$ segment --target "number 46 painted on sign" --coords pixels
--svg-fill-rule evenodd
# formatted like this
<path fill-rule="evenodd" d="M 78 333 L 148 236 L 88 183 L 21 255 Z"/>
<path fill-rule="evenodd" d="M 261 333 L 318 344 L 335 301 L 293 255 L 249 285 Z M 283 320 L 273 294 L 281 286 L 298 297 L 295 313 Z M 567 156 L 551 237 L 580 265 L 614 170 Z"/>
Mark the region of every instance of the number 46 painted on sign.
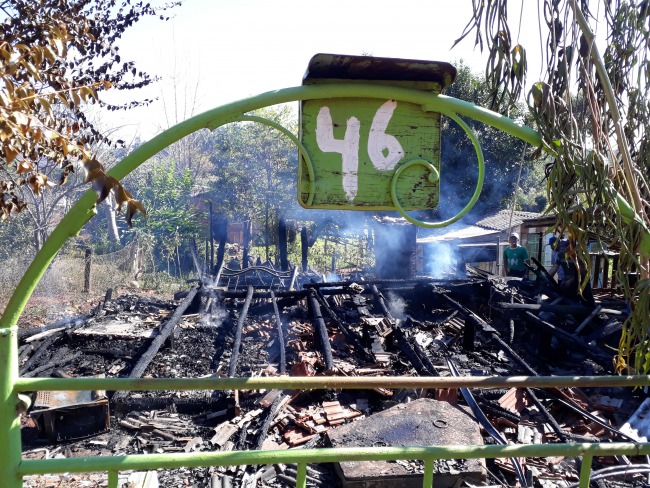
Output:
<path fill-rule="evenodd" d="M 334 138 L 333 124 L 329 107 L 322 106 L 317 117 L 316 136 L 318 147 L 324 152 L 335 152 L 342 154 L 342 185 L 349 202 L 353 201 L 358 191 L 358 176 L 360 133 L 361 122 L 354 116 L 347 120 L 345 134 L 343 140 Z M 397 105 L 396 100 L 389 100 L 380 107 L 373 118 L 368 139 L 368 154 L 374 167 L 379 170 L 384 171 L 392 170 L 404 155 L 403 147 L 394 136 L 385 133 L 385 131 Z"/>

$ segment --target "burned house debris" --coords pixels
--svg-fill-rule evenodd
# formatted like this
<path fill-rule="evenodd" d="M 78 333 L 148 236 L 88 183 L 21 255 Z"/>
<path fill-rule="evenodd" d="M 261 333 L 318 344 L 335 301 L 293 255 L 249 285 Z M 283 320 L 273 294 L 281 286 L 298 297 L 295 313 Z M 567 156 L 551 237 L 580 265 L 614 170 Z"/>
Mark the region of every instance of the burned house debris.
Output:
<path fill-rule="evenodd" d="M 595 376 L 613 373 L 612 356 L 627 309 L 613 291 L 598 291 L 596 308 L 560 297 L 544 273 L 536 268 L 537 280 L 501 279 L 471 267 L 464 278 L 362 279 L 325 283 L 310 275 L 280 272 L 264 266 L 235 271 L 222 269 L 218 281 L 208 276 L 173 302 L 132 295 L 105 298 L 91 314 L 39 328 L 20 329 L 21 376 L 196 377 L 317 376 L 473 376 L 558 375 Z M 292 390 L 115 392 L 40 393 L 22 419 L 23 455 L 27 460 L 45 457 L 274 449 L 299 449 L 307 447 L 396 446 L 633 441 L 648 437 L 650 425 L 644 422 L 644 393 L 621 388 L 395 389 L 380 387 L 369 390 Z M 578 486 L 579 458 L 544 458 L 435 461 L 435 486 Z M 145 477 L 166 487 L 199 486 L 296 486 L 296 466 L 279 464 L 264 466 L 189 468 L 121 474 L 120 486 L 146 486 Z M 416 461 L 309 464 L 307 486 L 422 486 L 423 463 Z M 645 486 L 650 467 L 646 458 L 594 458 L 592 486 Z M 39 486 L 37 477 L 26 477 L 24 486 Z M 54 476 L 49 486 L 58 486 Z"/>
<path fill-rule="evenodd" d="M 650 444 L 634 445 L 647 437 L 643 391 L 590 386 L 534 387 L 536 376 L 595 376 L 613 373 L 612 356 L 629 309 L 613 290 L 596 292 L 594 303 L 563 295 L 539 264 L 525 279 L 503 279 L 464 265 L 476 249 L 459 258 L 455 276 L 417 277 L 417 233 L 411 225 L 375 231 L 373 276 L 360 271 L 332 280 L 308 273 L 306 254 L 310 238 L 302 230 L 303 274 L 288 268 L 286 221 L 278 222 L 279 270 L 248 259 L 251 211 L 242 227 L 242 268 L 224 268 L 225 225 L 219 225 L 220 250 L 214 263 L 212 211 L 210 207 L 210 237 L 197 284 L 171 301 L 108 293 L 93 313 L 40 328 L 18 328 L 17 320 L 56 251 L 90 219 L 96 200 L 90 192 L 75 203 L 37 255 L 11 296 L 0 329 L 0 361 L 3 365 L 2 434 L 16 447 L 0 466 L 10 487 L 44 485 L 34 474 L 103 468 L 110 486 L 269 486 L 365 486 L 411 486 L 425 483 L 434 471 L 436 486 L 574 486 L 590 473 L 593 484 L 604 486 L 643 486 L 650 466 L 638 453 L 650 451 Z M 477 137 L 461 118 L 472 118 L 539 147 L 542 135 L 501 115 L 439 94 L 452 83 L 457 70 L 447 63 L 318 53 L 311 60 L 302 86 L 271 92 L 202 114 L 163 133 L 122 160 L 112 171 L 126 175 L 145 162 L 149 147 L 165 148 L 198 128 L 216 129 L 232 121 L 265 122 L 248 114 L 259 108 L 291 101 L 300 102 L 300 141 L 282 129 L 299 147 L 296 194 L 303 209 L 395 211 L 412 224 L 436 227 L 462 218 L 477 201 L 484 179 L 480 176 L 471 201 L 449 220 L 430 224 L 404 212 L 435 210 L 441 200 L 441 116 L 450 117 L 472 139 L 481 176 L 485 164 Z M 326 463 L 313 448 L 332 445 L 356 453 L 355 446 L 370 446 L 378 453 L 431 449 L 445 456 L 366 459 L 374 464 L 357 463 L 353 456 Z M 507 448 L 559 444 L 563 454 L 543 457 L 512 455 L 489 457 L 491 445 Z M 625 441 L 625 456 L 589 456 L 590 447 Z M 93 383 L 108 391 L 60 391 L 56 388 Z M 489 387 L 491 381 L 524 375 L 529 383 L 500 383 L 508 388 Z M 325 390 L 305 387 L 315 376 L 332 380 Z M 201 246 L 194 242 L 188 247 L 196 268 L 200 267 Z M 344 380 L 367 379 L 370 386 L 351 390 Z M 281 455 L 293 449 L 311 456 L 304 462 Z M 256 387 L 255 378 L 276 379 L 273 388 Z M 94 480 L 65 479 L 62 486 L 86 485 Z M 260 463 L 236 462 L 259 450 L 270 457 L 250 456 Z M 16 396 L 21 413 L 22 443 L 16 424 Z M 378 250 L 400 233 L 403 242 Z M 139 473 L 128 471 L 135 466 L 161 469 Z M 266 260 L 270 260 L 267 207 Z M 45 479 L 45 486 L 61 486 L 61 481 Z M 478 378 L 477 387 L 457 386 Z M 498 258 L 501 243 L 489 243 Z M 107 484 L 100 474 L 95 485 Z M 171 387 L 152 391 L 164 382 Z"/>

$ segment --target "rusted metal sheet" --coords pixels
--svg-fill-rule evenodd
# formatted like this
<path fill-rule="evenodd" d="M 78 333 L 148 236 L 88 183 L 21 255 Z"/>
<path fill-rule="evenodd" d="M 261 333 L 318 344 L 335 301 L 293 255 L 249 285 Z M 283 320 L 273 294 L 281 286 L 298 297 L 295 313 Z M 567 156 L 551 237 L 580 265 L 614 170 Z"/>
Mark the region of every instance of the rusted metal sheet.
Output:
<path fill-rule="evenodd" d="M 31 415 L 48 437 L 59 441 L 83 438 L 107 432 L 110 428 L 109 404 L 104 392 L 94 391 L 38 391 L 34 405 L 34 409 Z"/>

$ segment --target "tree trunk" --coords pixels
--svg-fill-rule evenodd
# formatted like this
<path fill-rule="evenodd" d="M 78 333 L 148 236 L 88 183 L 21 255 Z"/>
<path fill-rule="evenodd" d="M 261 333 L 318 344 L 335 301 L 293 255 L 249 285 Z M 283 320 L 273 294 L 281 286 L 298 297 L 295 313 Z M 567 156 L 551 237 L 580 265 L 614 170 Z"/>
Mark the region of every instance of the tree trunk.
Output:
<path fill-rule="evenodd" d="M 109 194 L 108 198 L 106 198 L 104 207 L 106 212 L 106 218 L 108 226 L 108 237 L 111 242 L 119 243 L 120 242 L 118 230 L 116 220 L 116 216 L 113 196 Z"/>

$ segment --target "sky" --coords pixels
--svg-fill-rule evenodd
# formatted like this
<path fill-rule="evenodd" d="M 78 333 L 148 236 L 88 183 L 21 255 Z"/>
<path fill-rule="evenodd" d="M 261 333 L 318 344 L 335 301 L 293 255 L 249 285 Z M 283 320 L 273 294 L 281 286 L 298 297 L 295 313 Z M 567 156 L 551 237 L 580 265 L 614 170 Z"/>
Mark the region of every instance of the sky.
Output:
<path fill-rule="evenodd" d="M 230 102 L 273 90 L 300 85 L 310 58 L 317 53 L 349 54 L 455 62 L 462 59 L 478 72 L 483 72 L 486 55 L 474 48 L 474 34 L 469 36 L 451 51 L 453 44 L 471 17 L 471 0 L 405 0 L 401 1 L 371 0 L 329 0 L 323 3 L 303 0 L 184 0 L 183 4 L 172 11 L 173 18 L 166 22 L 156 19 L 143 19 L 127 32 L 119 44 L 122 60 L 135 60 L 137 68 L 162 78 L 152 89 L 125 92 L 128 101 L 137 92 L 139 98 L 159 98 L 146 108 L 104 115 L 100 125 L 106 129 L 117 128 L 117 134 L 128 141 L 137 135 L 144 140 L 189 117 Z M 121 101 L 109 93 L 104 100 L 111 102 Z M 521 35 L 530 35 L 536 29 L 522 29 Z M 519 8 L 519 1 L 512 4 Z"/>

